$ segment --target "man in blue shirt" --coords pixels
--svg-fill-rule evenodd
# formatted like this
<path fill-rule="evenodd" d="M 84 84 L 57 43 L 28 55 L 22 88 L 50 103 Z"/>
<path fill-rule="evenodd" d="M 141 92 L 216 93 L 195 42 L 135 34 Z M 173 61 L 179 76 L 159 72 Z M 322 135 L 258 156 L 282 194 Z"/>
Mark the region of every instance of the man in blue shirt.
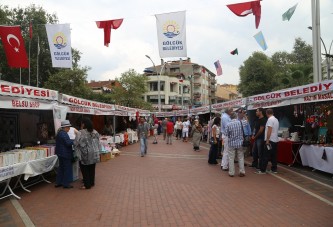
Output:
<path fill-rule="evenodd" d="M 221 121 L 221 137 L 224 143 L 224 147 L 222 159 L 221 164 L 221 169 L 224 171 L 228 171 L 228 138 L 226 134 L 226 127 L 229 122 L 231 122 L 231 118 L 230 117 L 231 113 L 233 113 L 233 109 L 231 108 L 229 108 L 225 110 L 226 111 L 222 114 Z"/>

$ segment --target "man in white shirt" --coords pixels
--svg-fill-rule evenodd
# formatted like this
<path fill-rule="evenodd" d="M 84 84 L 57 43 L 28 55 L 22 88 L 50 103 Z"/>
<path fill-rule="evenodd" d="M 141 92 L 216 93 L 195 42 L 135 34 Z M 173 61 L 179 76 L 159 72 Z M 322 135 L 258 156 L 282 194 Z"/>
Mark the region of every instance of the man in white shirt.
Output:
<path fill-rule="evenodd" d="M 269 172 L 277 173 L 277 146 L 279 141 L 278 134 L 279 125 L 279 121 L 274 117 L 272 109 L 267 109 L 266 111 L 266 115 L 268 119 L 265 128 L 265 136 L 264 138 L 265 142 L 263 158 L 263 165 L 260 170 L 256 173 L 262 174 L 266 173 L 266 170 L 268 162 L 270 159 L 272 164 L 271 169 Z"/>

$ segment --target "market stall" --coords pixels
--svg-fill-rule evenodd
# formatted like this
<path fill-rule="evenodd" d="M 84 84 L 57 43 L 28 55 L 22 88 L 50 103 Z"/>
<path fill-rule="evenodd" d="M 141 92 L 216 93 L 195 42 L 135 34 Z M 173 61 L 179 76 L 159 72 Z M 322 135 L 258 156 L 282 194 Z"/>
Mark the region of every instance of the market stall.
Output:
<path fill-rule="evenodd" d="M 0 81 L 0 123 L 2 127 L 0 129 L 0 163 L 0 176 L 1 190 L 0 197 L 4 198 L 12 195 L 17 197 L 14 193 L 10 183 L 12 178 L 17 176 L 17 183 L 27 191 L 20 179 L 23 174 L 26 181 L 31 176 L 40 176 L 44 173 L 53 169 L 57 161 L 57 157 L 51 152 L 51 148 L 41 148 L 38 144 L 44 144 L 53 141 L 55 135 L 54 130 L 52 111 L 54 105 L 56 105 L 58 97 L 58 92 L 49 89 L 39 88 L 2 81 Z M 10 195 L 5 195 L 8 189 Z M 21 147 L 26 149 L 19 149 Z"/>
<path fill-rule="evenodd" d="M 304 154 L 305 144 L 319 147 L 323 145 L 327 147 L 332 146 L 333 142 L 333 81 L 324 81 L 319 83 L 315 83 L 259 95 L 247 97 L 248 110 L 254 110 L 258 108 L 274 108 L 274 114 L 278 119 L 280 123 L 280 141 L 278 145 L 278 162 L 291 165 L 298 161 L 304 165 L 308 165 L 309 161 Z M 316 163 L 322 161 L 318 159 L 320 151 L 320 149 L 311 149 L 318 154 L 308 157 L 311 159 L 310 163 Z M 303 152 L 303 156 L 298 157 Z"/>

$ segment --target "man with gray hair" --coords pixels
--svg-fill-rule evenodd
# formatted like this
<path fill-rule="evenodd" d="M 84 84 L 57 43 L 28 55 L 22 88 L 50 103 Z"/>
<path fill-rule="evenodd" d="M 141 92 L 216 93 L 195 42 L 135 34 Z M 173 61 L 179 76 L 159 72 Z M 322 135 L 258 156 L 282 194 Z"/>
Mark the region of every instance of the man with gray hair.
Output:
<path fill-rule="evenodd" d="M 230 116 L 233 112 L 233 108 L 229 108 L 225 110 L 226 111 L 222 114 L 221 121 L 221 134 L 220 139 L 221 137 L 224 143 L 224 147 L 222 159 L 221 164 L 221 169 L 224 171 L 228 171 L 228 138 L 226 134 L 226 127 L 229 122 L 231 122 L 231 120 Z"/>
<path fill-rule="evenodd" d="M 237 119 L 237 114 L 233 111 L 230 116 L 231 120 L 227 125 L 225 129 L 225 134 L 228 139 L 228 151 L 229 173 L 229 177 L 233 177 L 235 173 L 234 161 L 235 157 L 235 153 L 237 152 L 238 161 L 239 167 L 239 174 L 240 178 L 245 176 L 244 157 L 244 149 L 242 146 L 243 140 L 244 140 L 243 136 L 242 123 L 241 121 Z"/>

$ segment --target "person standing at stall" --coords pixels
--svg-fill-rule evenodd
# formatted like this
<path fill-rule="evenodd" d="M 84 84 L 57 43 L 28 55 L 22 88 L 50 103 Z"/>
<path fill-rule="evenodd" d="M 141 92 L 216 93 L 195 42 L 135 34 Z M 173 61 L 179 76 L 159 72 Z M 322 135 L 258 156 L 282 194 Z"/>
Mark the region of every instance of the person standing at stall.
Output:
<path fill-rule="evenodd" d="M 260 169 L 262 165 L 263 160 L 264 140 L 265 131 L 265 127 L 267 120 L 264 115 L 264 109 L 259 107 L 256 111 L 256 115 L 258 119 L 255 122 L 252 138 L 254 142 L 252 152 L 253 161 L 250 167 L 253 167 L 257 169 Z"/>
<path fill-rule="evenodd" d="M 73 188 L 73 186 L 69 184 L 72 182 L 73 176 L 72 167 L 73 149 L 72 151 L 73 142 L 70 138 L 68 134 L 69 131 L 71 126 L 69 120 L 65 120 L 61 122 L 61 126 L 58 131 L 56 137 L 56 144 L 55 153 L 58 157 L 59 163 L 58 171 L 57 172 L 56 183 L 55 187 L 61 187 L 68 189 Z"/>
<path fill-rule="evenodd" d="M 263 165 L 259 172 L 257 173 L 265 173 L 268 163 L 269 159 L 272 163 L 270 172 L 277 173 L 277 147 L 279 140 L 278 136 L 279 122 L 275 116 L 272 114 L 274 114 L 272 109 L 267 109 L 266 111 L 266 115 L 268 119 L 265 128 L 265 144 L 264 148 Z"/>
<path fill-rule="evenodd" d="M 144 157 L 147 152 L 147 141 L 149 129 L 149 124 L 146 122 L 145 121 L 144 117 L 141 117 L 137 128 L 137 132 L 138 138 L 140 141 L 140 149 L 141 157 Z"/>
<path fill-rule="evenodd" d="M 74 142 L 80 165 L 81 172 L 83 177 L 83 181 L 84 185 L 79 188 L 82 189 L 89 189 L 95 185 L 95 173 L 96 163 L 100 161 L 99 154 L 101 150 L 101 146 L 99 140 L 99 134 L 93 127 L 92 121 L 88 118 L 83 118 L 81 124 L 81 129 L 76 137 Z"/>
<path fill-rule="evenodd" d="M 180 117 L 179 116 L 175 124 L 176 134 L 176 140 L 181 139 L 182 137 L 182 122 Z"/>
<path fill-rule="evenodd" d="M 228 138 L 225 132 L 226 127 L 229 122 L 231 122 L 231 118 L 230 117 L 231 113 L 233 113 L 233 109 L 231 108 L 227 108 L 229 109 L 226 109 L 225 113 L 222 114 L 221 121 L 221 133 L 224 146 L 222 158 L 221 164 L 221 168 L 223 171 L 227 171 L 229 170 L 228 163 L 229 163 L 228 156 Z"/>

